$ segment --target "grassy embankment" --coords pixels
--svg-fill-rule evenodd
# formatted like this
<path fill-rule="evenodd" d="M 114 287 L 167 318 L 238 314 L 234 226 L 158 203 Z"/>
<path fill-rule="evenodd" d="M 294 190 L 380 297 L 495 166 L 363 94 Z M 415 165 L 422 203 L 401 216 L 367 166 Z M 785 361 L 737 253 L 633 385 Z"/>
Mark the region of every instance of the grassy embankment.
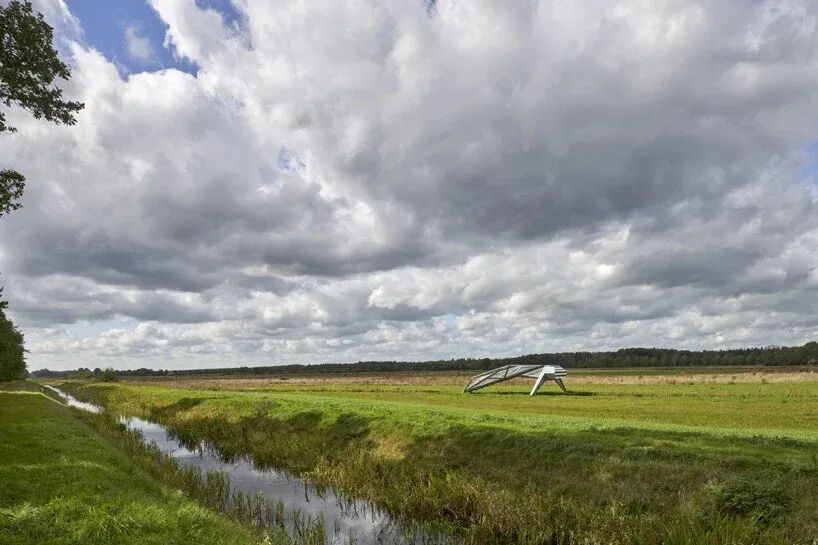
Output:
<path fill-rule="evenodd" d="M 181 488 L 207 502 L 222 502 L 225 491 L 223 481 L 203 479 L 197 472 L 181 470 L 149 448 L 143 448 L 140 441 L 101 416 L 85 415 L 42 393 L 37 385 L 29 382 L 0 384 L 0 543 L 5 545 L 132 544 L 248 545 L 261 543 L 260 532 L 232 521 L 184 495 Z M 266 543 L 285 543 L 280 536 Z"/>
<path fill-rule="evenodd" d="M 525 385 L 500 386 L 471 395 L 460 394 L 460 385 L 364 384 L 282 384 L 237 382 L 245 390 L 231 391 L 231 381 L 175 381 L 163 384 L 66 385 L 78 395 L 124 412 L 146 416 L 175 427 L 182 436 L 206 438 L 228 454 L 251 454 L 257 461 L 308 474 L 318 481 L 375 501 L 394 512 L 427 521 L 446 522 L 474 543 L 812 543 L 818 536 L 818 402 L 818 380 L 811 374 L 800 374 L 787 381 L 774 382 L 761 375 L 756 382 L 739 383 L 695 381 L 635 384 L 587 383 L 575 386 L 570 396 L 552 392 L 530 399 Z"/>

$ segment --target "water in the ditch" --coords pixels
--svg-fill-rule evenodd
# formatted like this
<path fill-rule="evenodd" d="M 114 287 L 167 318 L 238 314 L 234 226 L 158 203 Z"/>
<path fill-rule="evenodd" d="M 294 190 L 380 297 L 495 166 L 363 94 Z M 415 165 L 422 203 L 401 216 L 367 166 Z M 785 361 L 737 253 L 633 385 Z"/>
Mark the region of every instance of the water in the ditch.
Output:
<path fill-rule="evenodd" d="M 47 385 L 44 387 L 56 393 L 64 400 L 67 405 L 81 409 L 93 413 L 101 413 L 102 409 L 100 406 L 90 403 L 78 400 L 72 396 L 56 388 Z"/>
<path fill-rule="evenodd" d="M 365 501 L 345 499 L 331 489 L 320 490 L 296 476 L 283 471 L 256 468 L 251 460 L 244 459 L 234 463 L 223 462 L 216 452 L 203 444 L 195 450 L 188 449 L 164 426 L 135 417 L 122 417 L 121 421 L 130 429 L 141 431 L 145 442 L 154 442 L 161 451 L 172 456 L 184 467 L 196 466 L 204 472 L 211 470 L 223 472 L 228 476 L 231 492 L 239 492 L 253 496 L 260 494 L 270 501 L 283 502 L 285 518 L 298 518 L 301 525 L 322 520 L 327 544 L 384 545 L 420 545 L 457 543 L 449 536 L 425 531 L 415 526 L 402 523 Z M 53 387 L 45 386 L 57 394 L 70 406 L 97 413 L 102 412 L 102 407 L 78 400 L 69 394 Z"/>

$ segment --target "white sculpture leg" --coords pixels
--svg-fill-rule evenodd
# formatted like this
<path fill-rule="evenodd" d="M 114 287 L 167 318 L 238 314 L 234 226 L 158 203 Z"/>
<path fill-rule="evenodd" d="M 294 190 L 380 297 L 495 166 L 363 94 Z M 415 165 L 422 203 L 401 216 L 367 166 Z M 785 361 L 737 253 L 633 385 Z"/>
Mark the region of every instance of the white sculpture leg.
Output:
<path fill-rule="evenodd" d="M 531 396 L 535 395 L 542 385 L 548 378 L 553 377 L 554 372 L 554 368 L 550 366 L 543 366 L 530 393 L 530 397 Z"/>

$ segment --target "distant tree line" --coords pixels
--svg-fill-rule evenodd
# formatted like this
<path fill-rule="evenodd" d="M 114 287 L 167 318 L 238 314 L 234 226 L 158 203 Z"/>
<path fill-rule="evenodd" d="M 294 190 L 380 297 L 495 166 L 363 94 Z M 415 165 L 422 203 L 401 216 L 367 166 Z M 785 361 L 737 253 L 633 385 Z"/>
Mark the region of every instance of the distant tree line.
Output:
<path fill-rule="evenodd" d="M 771 346 L 754 348 L 712 351 L 693 351 L 655 348 L 629 348 L 607 352 L 578 352 L 533 354 L 509 358 L 467 358 L 418 362 L 404 361 L 369 361 L 343 364 L 339 363 L 279 365 L 252 367 L 247 366 L 212 369 L 174 370 L 155 370 L 144 368 L 115 372 L 121 377 L 147 377 L 221 375 L 244 376 L 295 375 L 382 372 L 486 370 L 505 365 L 526 364 L 556 364 L 569 368 L 628 368 L 651 367 L 736 366 L 818 366 L 818 342 L 811 342 L 802 346 L 790 347 Z M 32 376 L 40 378 L 99 378 L 100 369 L 92 371 L 82 368 L 74 371 L 52 371 L 45 369 L 33 372 Z"/>
<path fill-rule="evenodd" d="M 103 382 L 113 382 L 118 380 L 120 375 L 124 373 L 129 373 L 133 371 L 122 372 L 117 371 L 110 367 L 104 369 L 96 368 L 92 370 L 83 366 L 75 370 L 65 371 L 51 371 L 47 369 L 40 370 L 29 373 L 29 376 L 35 378 L 65 378 L 87 380 L 95 380 Z"/>

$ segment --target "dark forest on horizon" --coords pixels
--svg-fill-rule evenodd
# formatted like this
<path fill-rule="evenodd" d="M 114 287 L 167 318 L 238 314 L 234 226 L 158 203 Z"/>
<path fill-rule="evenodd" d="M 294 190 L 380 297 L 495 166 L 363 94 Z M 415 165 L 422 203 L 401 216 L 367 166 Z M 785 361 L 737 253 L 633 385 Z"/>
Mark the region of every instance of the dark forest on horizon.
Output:
<path fill-rule="evenodd" d="M 554 364 L 569 368 L 615 368 L 749 366 L 787 366 L 818 365 L 818 342 L 809 342 L 802 346 L 788 347 L 773 346 L 739 349 L 695 351 L 654 348 L 627 348 L 614 351 L 594 352 L 590 351 L 534 354 L 504 358 L 465 358 L 416 362 L 408 361 L 362 361 L 355 363 L 290 364 L 248 367 L 244 366 L 202 369 L 171 370 L 155 370 L 145 368 L 117 371 L 119 377 L 148 377 L 214 375 L 255 376 L 298 374 L 323 374 L 385 372 L 485 370 L 507 365 L 528 364 Z M 90 378 L 99 376 L 105 372 L 99 369 L 80 368 L 75 370 L 55 371 L 44 369 L 30 372 L 32 378 Z"/>

